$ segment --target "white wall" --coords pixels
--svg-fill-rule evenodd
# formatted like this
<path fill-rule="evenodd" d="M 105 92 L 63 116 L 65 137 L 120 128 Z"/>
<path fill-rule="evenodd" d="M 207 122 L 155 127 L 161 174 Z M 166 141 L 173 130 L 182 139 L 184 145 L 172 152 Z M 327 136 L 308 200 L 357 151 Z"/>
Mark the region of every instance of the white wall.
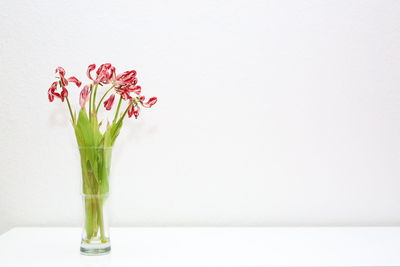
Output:
<path fill-rule="evenodd" d="M 117 1 L 27 1 L 2 0 L 0 4 L 0 71 L 1 91 L 0 104 L 1 142 L 0 165 L 0 232 L 19 225 L 80 225 L 80 180 L 77 150 L 66 107 L 60 103 L 48 103 L 46 92 L 53 79 L 55 66 L 61 65 L 70 73 L 86 81 L 85 72 L 88 64 L 111 62 L 121 71 L 136 68 L 145 95 L 160 97 L 153 110 L 146 110 L 138 120 L 127 121 L 115 148 L 113 166 L 111 211 L 112 225 L 391 225 L 400 223 L 400 1 L 218 1 L 214 0 L 192 1 L 175 0 Z M 71 88 L 70 95 L 79 93 Z"/>

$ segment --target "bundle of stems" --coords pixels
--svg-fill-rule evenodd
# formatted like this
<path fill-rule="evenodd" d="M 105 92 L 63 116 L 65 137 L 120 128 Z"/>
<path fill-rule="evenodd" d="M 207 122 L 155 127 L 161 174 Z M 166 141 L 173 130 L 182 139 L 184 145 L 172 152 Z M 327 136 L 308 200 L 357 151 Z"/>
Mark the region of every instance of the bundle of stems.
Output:
<path fill-rule="evenodd" d="M 95 85 L 93 94 L 91 93 L 89 99 L 89 117 L 85 109 L 81 109 L 76 120 L 72 115 L 72 120 L 80 152 L 82 175 L 82 189 L 85 206 L 85 226 L 86 238 L 85 242 L 97 241 L 98 240 L 105 243 L 108 241 L 105 235 L 103 209 L 109 190 L 109 180 L 111 161 L 112 147 L 118 135 L 129 106 L 125 110 L 122 115 L 118 116 L 122 98 L 115 113 L 115 117 L 111 124 L 108 124 L 103 134 L 100 130 L 100 123 L 98 123 L 97 116 L 98 109 L 102 101 L 110 90 L 109 88 L 96 106 L 96 99 L 97 85 Z"/>

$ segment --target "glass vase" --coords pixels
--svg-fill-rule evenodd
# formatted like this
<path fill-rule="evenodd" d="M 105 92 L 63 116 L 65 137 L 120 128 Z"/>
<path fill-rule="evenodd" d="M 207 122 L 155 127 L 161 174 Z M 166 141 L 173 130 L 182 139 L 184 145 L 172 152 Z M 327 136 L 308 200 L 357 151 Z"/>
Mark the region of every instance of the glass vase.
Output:
<path fill-rule="evenodd" d="M 108 254 L 111 249 L 108 223 L 107 202 L 109 190 L 109 181 L 112 147 L 79 147 L 82 172 L 82 191 L 84 214 L 82 237 L 80 250 L 83 255 L 101 255 Z"/>

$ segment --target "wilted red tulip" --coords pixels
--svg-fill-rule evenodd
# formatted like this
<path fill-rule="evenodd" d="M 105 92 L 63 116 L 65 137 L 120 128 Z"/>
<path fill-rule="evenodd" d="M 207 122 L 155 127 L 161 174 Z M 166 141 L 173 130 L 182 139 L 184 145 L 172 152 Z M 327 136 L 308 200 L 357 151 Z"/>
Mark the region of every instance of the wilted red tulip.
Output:
<path fill-rule="evenodd" d="M 87 86 L 86 84 L 80 93 L 79 103 L 82 109 L 85 108 L 85 105 L 89 98 L 89 94 L 90 92 L 88 84 Z"/>
<path fill-rule="evenodd" d="M 60 83 L 61 86 L 66 86 L 68 85 L 68 81 L 67 80 L 65 77 L 65 70 L 61 67 L 57 67 L 55 72 L 59 74 L 60 81 L 61 85 Z"/>
<path fill-rule="evenodd" d="M 68 82 L 72 82 L 76 84 L 79 88 L 81 84 L 81 83 L 76 77 L 72 76 L 67 79 L 65 77 L 66 72 L 65 72 L 64 68 L 60 67 L 57 67 L 55 71 L 59 76 L 59 81 L 57 82 L 58 81 L 53 82 L 51 86 L 48 91 L 48 98 L 50 102 L 53 102 L 55 97 L 60 98 L 63 103 L 66 97 L 68 97 L 68 89 L 67 91 L 66 87 L 68 84 Z M 56 92 L 58 84 L 62 89 L 61 93 Z"/>
<path fill-rule="evenodd" d="M 113 67 L 110 63 L 107 63 L 100 65 L 96 72 L 96 77 L 94 80 L 90 73 L 96 68 L 96 65 L 94 64 L 89 65 L 87 71 L 87 75 L 89 79 L 93 80 L 95 84 L 100 84 L 98 83 L 104 84 L 108 84 L 112 82 L 116 79 L 115 72 L 115 67 Z"/>
<path fill-rule="evenodd" d="M 117 75 L 116 78 L 115 84 L 121 86 L 133 86 L 137 84 L 136 71 L 134 70 L 130 70 L 132 71 L 126 71 L 122 73 Z"/>
<path fill-rule="evenodd" d="M 72 76 L 67 79 L 65 77 L 66 72 L 65 71 L 62 67 L 57 67 L 55 72 L 59 74 L 60 82 L 62 87 L 64 87 L 68 85 L 68 82 L 72 82 L 76 84 L 79 88 L 81 85 L 81 83 L 76 77 Z"/>
<path fill-rule="evenodd" d="M 104 103 L 104 108 L 105 106 L 106 110 L 111 110 L 115 97 L 115 94 L 112 94 Z"/>
<path fill-rule="evenodd" d="M 139 107 L 136 103 L 132 103 L 132 104 L 128 111 L 128 116 L 129 118 L 133 116 L 131 115 L 135 115 L 136 120 L 139 115 L 140 108 Z"/>
<path fill-rule="evenodd" d="M 114 118 L 112 122 L 113 124 L 123 119 L 125 116 L 138 118 L 141 107 L 150 108 L 157 103 L 157 97 L 152 97 L 145 103 L 145 96 L 141 96 L 142 88 L 138 85 L 137 72 L 133 70 L 126 71 L 116 75 L 116 68 L 109 63 L 105 63 L 96 68 L 96 64 L 92 64 L 87 67 L 87 77 L 92 81 L 90 85 L 85 85 L 80 92 L 79 99 L 79 104 L 82 109 L 81 112 L 85 112 L 86 103 L 89 102 L 89 122 L 93 116 L 97 116 L 99 107 L 104 106 L 107 111 L 112 109 L 116 94 L 120 95 L 119 103 L 116 109 Z M 66 71 L 61 67 L 57 67 L 56 70 L 58 81 L 53 82 L 51 86 L 48 90 L 48 98 L 51 103 L 56 97 L 62 101 L 67 100 L 68 106 L 73 123 L 77 123 L 80 117 L 75 115 L 68 99 L 68 87 L 69 83 L 75 83 L 79 88 L 83 83 L 74 76 L 66 78 Z M 102 88 L 97 86 L 100 85 L 110 84 L 109 88 L 101 92 Z M 122 105 L 122 100 L 128 100 L 128 106 Z M 120 109 L 125 107 L 125 111 L 120 113 Z M 56 89 L 60 89 L 59 93 Z M 95 121 L 100 121 L 96 119 Z"/>

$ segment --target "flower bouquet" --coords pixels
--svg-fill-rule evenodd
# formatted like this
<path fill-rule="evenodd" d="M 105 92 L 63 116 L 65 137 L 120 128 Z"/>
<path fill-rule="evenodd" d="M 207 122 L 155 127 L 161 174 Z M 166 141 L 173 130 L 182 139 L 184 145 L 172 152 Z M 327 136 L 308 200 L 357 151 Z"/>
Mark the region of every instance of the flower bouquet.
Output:
<path fill-rule="evenodd" d="M 104 210 L 109 190 L 109 179 L 112 148 L 114 144 L 126 117 L 138 117 L 141 107 L 150 108 L 157 102 L 157 97 L 151 97 L 147 102 L 141 94 L 141 88 L 137 83 L 136 70 L 130 70 L 117 75 L 115 67 L 107 63 L 100 65 L 97 69 L 95 64 L 88 65 L 87 76 L 92 82 L 84 86 L 80 92 L 79 101 L 80 108 L 78 113 L 74 111 L 69 100 L 67 87 L 72 83 L 79 87 L 83 84 L 74 76 L 67 78 L 65 70 L 60 66 L 55 70 L 57 80 L 52 83 L 48 91 L 48 98 L 50 102 L 59 99 L 67 104 L 79 149 L 81 162 L 82 176 L 82 187 L 84 207 L 84 222 L 81 245 L 81 254 L 93 255 L 106 254 L 111 250 L 109 234 Z M 118 102 L 112 120 L 102 127 L 103 120 L 99 120 L 98 115 L 99 109 L 103 107 L 108 111 L 112 110 L 116 96 Z"/>

